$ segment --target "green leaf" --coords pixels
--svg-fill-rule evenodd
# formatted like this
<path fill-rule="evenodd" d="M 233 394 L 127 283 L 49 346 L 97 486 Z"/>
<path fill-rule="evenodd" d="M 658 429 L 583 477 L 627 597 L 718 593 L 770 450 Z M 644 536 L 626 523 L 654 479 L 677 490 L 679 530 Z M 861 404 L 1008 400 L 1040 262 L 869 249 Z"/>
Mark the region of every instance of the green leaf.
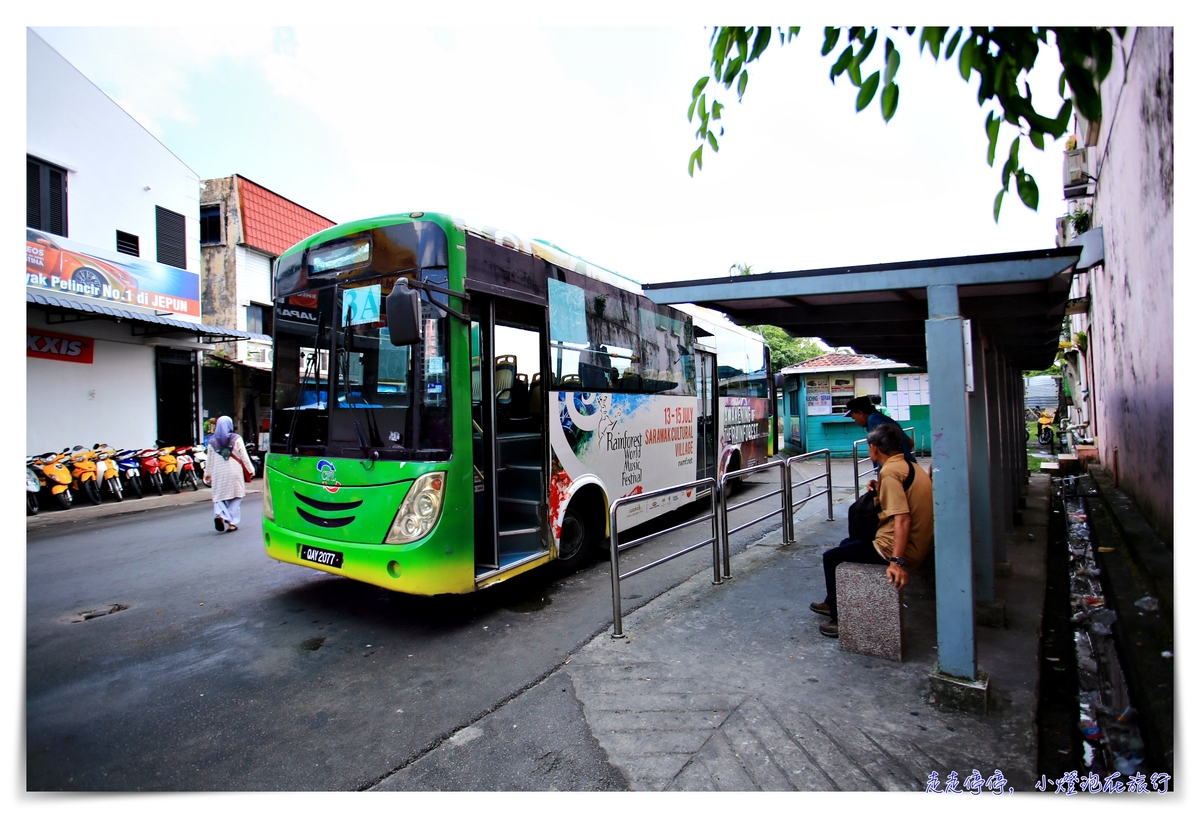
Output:
<path fill-rule="evenodd" d="M 1060 136 L 1065 133 L 1070 123 L 1070 119 L 1073 109 L 1073 105 L 1071 99 L 1065 99 L 1058 115 L 1055 121 L 1056 130 L 1054 131 L 1055 137 Z"/>
<path fill-rule="evenodd" d="M 862 87 L 862 81 L 859 64 L 852 60 L 848 70 L 849 78 L 854 86 L 858 87 Z"/>
<path fill-rule="evenodd" d="M 744 94 L 748 81 L 748 70 L 743 70 L 739 78 L 737 91 L 739 99 L 740 100 Z"/>
<path fill-rule="evenodd" d="M 893 48 L 890 48 L 886 61 L 886 70 L 883 81 L 885 85 L 892 83 L 900 65 L 901 58 L 899 52 Z M 887 45 L 891 46 L 890 38 Z"/>
<path fill-rule="evenodd" d="M 714 152 L 715 153 L 719 151 L 718 143 L 716 135 L 710 131 L 707 136 L 708 143 L 710 144 Z"/>
<path fill-rule="evenodd" d="M 730 45 L 730 28 L 722 26 L 719 30 L 719 35 L 712 52 L 712 63 L 714 70 L 714 76 L 719 78 L 722 67 L 728 54 L 728 50 Z"/>
<path fill-rule="evenodd" d="M 714 101 L 711 111 L 711 118 L 714 120 L 718 120 L 721 116 L 721 112 L 724 107 L 721 103 Z"/>
<path fill-rule="evenodd" d="M 893 82 L 886 85 L 881 97 L 881 104 L 883 116 L 885 122 L 889 121 L 894 115 L 898 104 L 899 92 L 899 88 L 897 84 Z"/>
<path fill-rule="evenodd" d="M 1012 163 L 1014 170 L 1018 167 L 1018 157 L 1020 142 L 1020 136 L 1018 135 L 1013 141 L 1010 147 L 1009 161 Z"/>
<path fill-rule="evenodd" d="M 856 65 L 860 65 L 868 57 L 874 46 L 877 38 L 878 32 L 878 28 L 873 28 L 871 32 L 863 42 L 863 46 L 856 56 L 854 61 Z"/>
<path fill-rule="evenodd" d="M 837 43 L 840 38 L 841 31 L 841 27 L 825 27 L 825 38 L 821 53 L 822 56 L 827 56 L 835 48 Z"/>
<path fill-rule="evenodd" d="M 853 56 L 853 47 L 848 45 L 838 57 L 831 69 L 830 76 L 831 82 L 835 81 L 836 77 L 843 73 L 851 63 Z"/>
<path fill-rule="evenodd" d="M 694 98 L 688 108 L 688 121 L 692 122 L 698 100 Z"/>
<path fill-rule="evenodd" d="M 1006 193 L 1005 189 L 1001 189 L 998 193 L 994 201 L 994 220 L 997 224 L 1004 194 Z"/>
<path fill-rule="evenodd" d="M 856 106 L 856 111 L 860 112 L 866 108 L 870 103 L 874 96 L 878 87 L 880 79 L 880 73 L 876 71 L 864 81 L 857 97 Z"/>
<path fill-rule="evenodd" d="M 951 39 L 946 49 L 945 60 L 949 60 L 953 54 L 959 42 L 960 38 L 963 33 L 963 28 L 959 27 Z"/>
<path fill-rule="evenodd" d="M 768 26 L 759 27 L 750 55 L 747 59 L 747 62 L 757 59 L 765 50 L 769 45 L 771 40 L 771 28 Z"/>
<path fill-rule="evenodd" d="M 1042 132 L 1037 130 L 1031 130 L 1029 136 L 1030 142 L 1039 150 L 1044 150 L 1044 136 Z"/>
<path fill-rule="evenodd" d="M 727 88 L 732 85 L 734 78 L 738 76 L 738 73 L 741 69 L 743 62 L 742 57 L 736 57 L 729 62 L 721 81 Z"/>
<path fill-rule="evenodd" d="M 1037 210 L 1039 194 L 1038 188 L 1035 180 L 1030 174 L 1025 173 L 1023 169 L 1018 169 L 1016 176 L 1017 192 L 1024 204 L 1030 209 Z"/>
<path fill-rule="evenodd" d="M 989 166 L 993 166 L 994 162 L 999 130 L 1001 119 L 995 116 L 994 112 L 989 111 L 987 121 L 985 127 L 989 140 L 988 157 L 988 162 Z"/>
<path fill-rule="evenodd" d="M 699 79 L 693 88 L 692 96 L 694 102 L 704 90 L 708 82 L 709 78 L 705 76 Z"/>
<path fill-rule="evenodd" d="M 701 145 L 690 155 L 688 171 L 690 177 L 694 175 L 694 170 L 698 167 L 702 170 L 702 161 L 703 145 Z"/>
<path fill-rule="evenodd" d="M 973 64 L 976 45 L 973 33 L 963 43 L 959 58 L 959 70 L 960 74 L 964 80 L 969 80 L 971 69 Z"/>

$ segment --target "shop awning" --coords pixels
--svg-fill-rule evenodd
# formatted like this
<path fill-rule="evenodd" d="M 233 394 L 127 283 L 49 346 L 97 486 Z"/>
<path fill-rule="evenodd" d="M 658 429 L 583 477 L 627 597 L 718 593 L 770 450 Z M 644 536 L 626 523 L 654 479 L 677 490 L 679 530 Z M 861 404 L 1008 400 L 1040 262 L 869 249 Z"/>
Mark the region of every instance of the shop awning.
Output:
<path fill-rule="evenodd" d="M 105 320 L 117 323 L 127 323 L 131 328 L 131 334 L 135 336 L 165 336 L 194 337 L 198 343 L 208 344 L 239 340 L 256 340 L 270 342 L 270 336 L 180 320 L 175 318 L 127 310 L 102 304 L 96 304 L 26 291 L 27 304 L 44 311 L 48 324 L 65 324 L 96 320 Z"/>

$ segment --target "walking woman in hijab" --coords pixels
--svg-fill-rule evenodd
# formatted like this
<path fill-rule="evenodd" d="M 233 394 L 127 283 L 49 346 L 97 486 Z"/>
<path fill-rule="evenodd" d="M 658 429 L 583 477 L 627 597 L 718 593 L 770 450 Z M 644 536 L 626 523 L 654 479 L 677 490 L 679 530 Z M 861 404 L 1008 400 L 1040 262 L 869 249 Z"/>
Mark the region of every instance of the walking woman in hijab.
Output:
<path fill-rule="evenodd" d="M 217 420 L 213 436 L 209 439 L 208 454 L 204 477 L 205 484 L 211 484 L 214 513 L 214 526 L 219 533 L 236 531 L 240 523 L 240 505 L 245 493 L 246 479 L 244 469 L 252 476 L 254 468 L 241 437 L 233 431 L 233 420 L 226 415 Z"/>

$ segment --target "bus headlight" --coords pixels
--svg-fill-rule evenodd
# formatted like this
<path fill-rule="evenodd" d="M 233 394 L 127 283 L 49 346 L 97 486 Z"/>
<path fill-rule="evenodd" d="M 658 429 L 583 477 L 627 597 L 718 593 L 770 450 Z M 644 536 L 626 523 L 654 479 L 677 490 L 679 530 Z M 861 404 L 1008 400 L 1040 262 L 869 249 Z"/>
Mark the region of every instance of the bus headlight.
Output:
<path fill-rule="evenodd" d="M 433 472 L 417 478 L 398 510 L 384 541 L 389 544 L 403 544 L 413 542 L 426 536 L 436 524 L 440 516 L 443 501 L 445 482 L 445 472 Z"/>
<path fill-rule="evenodd" d="M 269 479 L 264 470 L 263 479 L 263 510 L 264 518 L 270 522 L 274 522 L 274 514 Z"/>

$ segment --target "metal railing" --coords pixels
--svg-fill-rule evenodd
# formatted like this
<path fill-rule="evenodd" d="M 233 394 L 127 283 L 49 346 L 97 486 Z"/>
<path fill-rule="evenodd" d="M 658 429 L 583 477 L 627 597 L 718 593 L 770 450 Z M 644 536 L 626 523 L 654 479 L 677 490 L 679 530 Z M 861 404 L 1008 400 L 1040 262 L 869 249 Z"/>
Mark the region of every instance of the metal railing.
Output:
<path fill-rule="evenodd" d="M 611 504 L 609 509 L 611 566 L 614 620 L 613 638 L 623 638 L 620 587 L 620 581 L 631 577 L 710 544 L 713 546 L 713 582 L 718 585 L 721 581 L 720 568 L 721 530 L 718 524 L 718 508 L 724 505 L 718 499 L 720 488 L 713 477 L 646 493 L 618 499 Z M 620 545 L 618 543 L 617 512 L 621 507 L 660 496 L 678 493 L 693 488 L 709 487 L 712 500 L 709 514 Z M 643 543 L 651 539 L 701 523 L 708 519 L 712 519 L 712 537 L 623 574 L 619 571 L 619 552 Z"/>
<path fill-rule="evenodd" d="M 786 490 L 786 506 L 789 512 L 785 515 L 784 542 L 789 543 L 795 542 L 794 525 L 794 516 L 798 507 L 823 495 L 827 497 L 827 512 L 829 521 L 833 520 L 833 509 L 831 463 L 831 451 L 828 448 L 787 458 L 784 462 L 784 470 Z M 818 475 L 798 483 L 791 483 L 792 464 L 823 456 L 825 461 L 825 476 L 826 488 L 810 494 L 798 503 L 794 503 L 793 494 L 795 489 L 820 480 L 822 475 Z"/>
<path fill-rule="evenodd" d="M 855 500 L 859 498 L 861 492 L 860 483 L 860 478 L 869 474 L 875 470 L 874 463 L 867 458 L 867 462 L 871 465 L 865 470 L 860 473 L 859 468 L 860 460 L 858 446 L 867 444 L 867 438 L 854 441 L 853 446 L 853 466 L 854 478 Z M 915 427 L 902 427 L 902 431 L 904 431 L 909 438 L 911 444 L 915 447 Z"/>
<path fill-rule="evenodd" d="M 778 514 L 781 518 L 785 534 L 788 528 L 790 506 L 786 486 L 788 482 L 785 470 L 785 461 L 777 460 L 726 473 L 721 479 L 719 497 L 722 564 L 723 570 L 722 578 L 726 579 L 730 577 L 729 535 L 766 520 Z M 775 468 L 780 469 L 780 489 L 758 496 L 733 506 L 727 506 L 728 496 L 727 486 L 729 482 L 747 475 Z M 780 508 L 763 515 L 732 529 L 728 528 L 728 513 L 776 496 L 780 496 Z"/>
<path fill-rule="evenodd" d="M 826 496 L 828 521 L 833 521 L 831 453 L 828 448 L 783 459 L 771 461 L 752 467 L 726 473 L 718 483 L 713 477 L 616 500 L 609 506 L 610 548 L 614 622 L 612 638 L 624 638 L 622 616 L 620 582 L 676 558 L 711 544 L 713 548 L 713 584 L 718 585 L 731 576 L 729 543 L 731 535 L 779 515 L 782 521 L 783 540 L 786 544 L 794 541 L 794 516 L 798 508 L 809 501 L 822 496 Z M 698 495 L 705 487 L 710 490 L 711 507 L 708 513 L 682 523 L 622 544 L 618 543 L 618 511 L 622 507 L 662 496 L 676 494 L 695 488 Z M 625 573 L 620 572 L 619 556 L 620 552 L 662 536 L 702 523 L 712 520 L 711 537 Z M 769 469 L 779 469 L 779 488 L 733 505 L 729 505 L 728 482 Z M 729 513 L 774 497 L 780 497 L 779 508 L 734 527 L 729 527 Z M 792 471 L 794 464 L 818 457 L 825 458 L 825 473 L 792 484 Z M 793 499 L 793 490 L 823 479 L 826 486 L 795 503 Z"/>

